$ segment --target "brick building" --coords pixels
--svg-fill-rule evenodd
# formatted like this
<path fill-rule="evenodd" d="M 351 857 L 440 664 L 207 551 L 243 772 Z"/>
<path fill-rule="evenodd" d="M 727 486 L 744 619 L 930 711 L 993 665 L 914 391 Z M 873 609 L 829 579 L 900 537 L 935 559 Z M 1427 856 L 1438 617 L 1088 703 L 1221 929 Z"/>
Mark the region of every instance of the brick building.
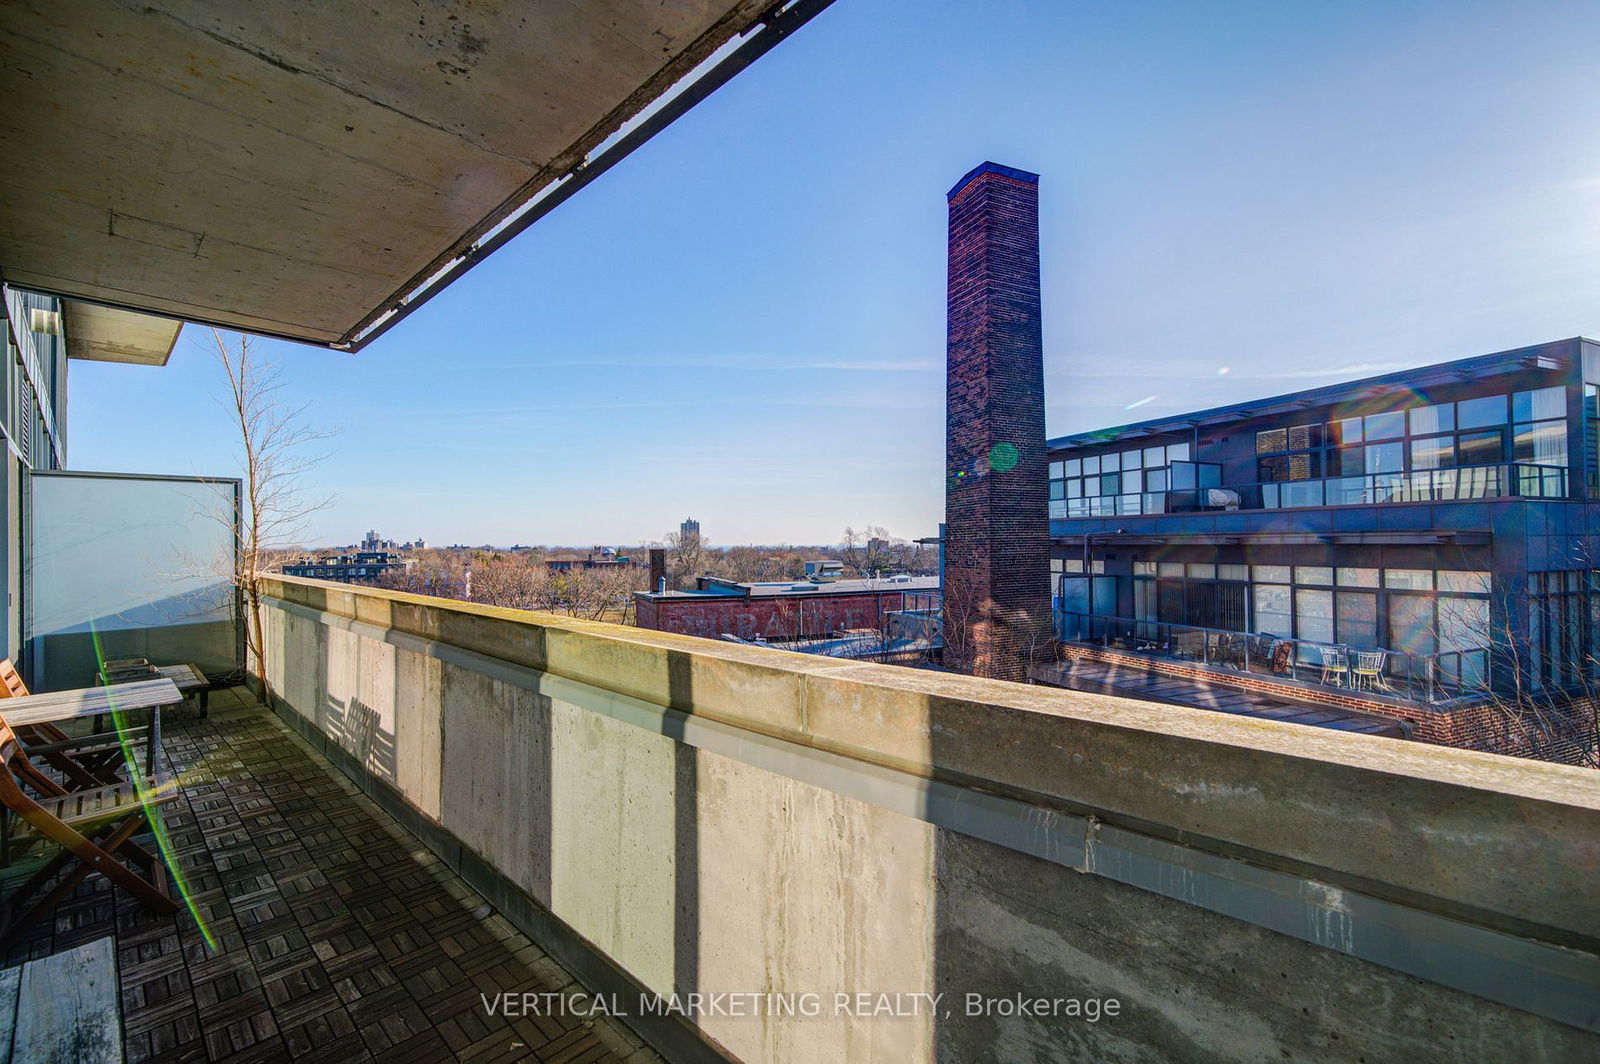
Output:
<path fill-rule="evenodd" d="M 897 576 L 875 579 L 852 579 L 821 583 L 806 581 L 739 583 L 713 578 L 700 578 L 694 590 L 636 592 L 636 623 L 640 627 L 711 638 L 729 635 L 746 640 L 775 642 L 826 637 L 839 632 L 868 629 L 883 632 L 889 614 L 907 608 L 907 596 L 938 591 L 938 578 Z"/>
<path fill-rule="evenodd" d="M 562 572 L 579 570 L 640 568 L 639 563 L 630 555 L 617 548 L 606 546 L 596 546 L 586 552 L 566 551 L 554 551 L 547 554 L 545 560 L 546 567 L 553 572 Z"/>
<path fill-rule="evenodd" d="M 1044 431 L 1037 175 L 987 162 L 965 175 L 948 194 L 946 518 L 943 566 L 944 662 L 957 670 L 993 678 L 1058 680 L 1066 673 L 1054 656 L 1139 667 L 1199 684 L 1221 684 L 1339 710 L 1387 716 L 1421 739 L 1484 748 L 1594 763 L 1600 756 L 1594 705 L 1600 690 L 1600 364 L 1600 344 L 1577 338 L 1053 439 Z M 1552 744 L 1506 714 L 1508 697 L 1571 722 Z"/>

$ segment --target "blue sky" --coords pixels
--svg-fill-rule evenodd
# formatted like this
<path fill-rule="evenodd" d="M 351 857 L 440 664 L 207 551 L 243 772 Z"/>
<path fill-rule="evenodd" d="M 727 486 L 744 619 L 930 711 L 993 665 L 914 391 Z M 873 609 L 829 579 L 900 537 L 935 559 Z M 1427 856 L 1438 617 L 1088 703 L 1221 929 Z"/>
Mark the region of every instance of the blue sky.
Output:
<path fill-rule="evenodd" d="M 338 497 L 311 525 L 311 542 L 351 543 L 368 529 L 441 543 L 635 543 L 659 538 L 691 514 L 714 544 L 836 542 L 844 525 L 880 524 L 907 538 L 932 533 L 942 511 L 945 190 L 985 158 L 1040 172 L 1048 431 L 1055 435 L 1600 330 L 1600 109 L 1591 46 L 1600 36 L 1600 4 L 1432 2 L 1056 3 L 842 0 L 699 107 L 358 356 L 269 342 L 311 424 L 339 430 L 310 487 Z M 223 475 L 238 469 L 214 363 L 192 327 L 165 369 L 75 362 L 70 382 L 69 463 L 73 468 Z"/>

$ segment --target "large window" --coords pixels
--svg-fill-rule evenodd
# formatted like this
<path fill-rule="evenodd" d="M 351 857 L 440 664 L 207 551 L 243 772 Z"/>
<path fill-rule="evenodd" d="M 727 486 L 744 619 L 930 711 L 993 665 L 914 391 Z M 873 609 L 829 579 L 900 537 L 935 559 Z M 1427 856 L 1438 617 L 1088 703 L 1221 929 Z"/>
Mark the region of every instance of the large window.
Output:
<path fill-rule="evenodd" d="M 1585 466 L 1587 493 L 1590 498 L 1600 497 L 1600 387 L 1593 383 L 1584 383 L 1585 454 Z"/>
<path fill-rule="evenodd" d="M 1292 591 L 1287 585 L 1265 584 L 1255 584 L 1253 590 L 1254 610 L 1254 631 L 1289 638 L 1293 633 L 1293 615 L 1291 609 Z"/>
<path fill-rule="evenodd" d="M 1510 395 L 1513 453 L 1507 456 L 1503 426 L 1507 425 L 1508 396 L 1498 395 L 1335 420 L 1330 422 L 1264 430 L 1256 433 L 1256 449 L 1262 482 L 1316 478 L 1325 463 L 1329 476 L 1350 476 L 1510 461 L 1566 466 L 1565 388 L 1554 386 Z M 1324 464 L 1323 447 L 1330 455 Z"/>
<path fill-rule="evenodd" d="M 1388 650 L 1385 672 L 1423 685 L 1431 680 L 1442 689 L 1476 689 L 1488 683 L 1490 646 L 1490 574 L 1480 571 L 1311 566 L 1135 561 L 1133 565 L 1133 609 L 1135 620 L 1278 636 L 1304 641 L 1296 660 L 1312 666 L 1323 661 L 1316 644 L 1331 644 L 1355 650 Z M 1595 595 L 1596 613 L 1600 617 L 1600 594 Z"/>
<path fill-rule="evenodd" d="M 1264 482 L 1271 481 L 1277 482 L 1319 479 L 1322 475 L 1323 428 L 1319 423 L 1260 431 L 1256 435 L 1256 452 L 1258 456 L 1258 479 Z"/>
<path fill-rule="evenodd" d="M 1328 422 L 1259 431 L 1255 439 L 1262 506 L 1269 508 L 1494 497 L 1512 492 L 1523 496 L 1550 497 L 1566 495 L 1568 429 L 1565 387 L 1551 387 L 1336 419 Z M 1600 405 L 1600 388 L 1585 391 L 1591 406 Z M 1600 460 L 1594 460 L 1596 491 L 1600 495 Z"/>
<path fill-rule="evenodd" d="M 64 390 L 51 394 L 52 383 L 64 376 L 65 347 L 60 329 L 60 302 L 57 298 L 6 288 L 5 295 L 6 312 L 12 328 L 4 330 L 5 364 L 0 370 L 3 387 L 3 402 L 0 406 L 0 430 L 20 460 L 36 470 L 57 469 L 63 448 L 61 419 Z"/>
<path fill-rule="evenodd" d="M 1525 650 L 1518 653 L 1533 689 L 1566 688 L 1600 679 L 1600 633 L 1596 630 L 1600 615 L 1600 570 L 1572 570 L 1529 574 L 1528 618 L 1529 639 Z"/>
<path fill-rule="evenodd" d="M 1129 449 L 1097 455 L 1051 461 L 1049 469 L 1050 515 L 1051 519 L 1165 512 L 1165 493 L 1181 486 L 1178 482 L 1187 479 L 1189 488 L 1195 488 L 1196 474 L 1190 467 L 1191 444 L 1185 443 Z M 1220 479 L 1220 467 L 1207 466 L 1216 471 L 1211 487 Z"/>
<path fill-rule="evenodd" d="M 1513 406 L 1516 421 L 1513 428 L 1514 456 L 1516 461 L 1547 465 L 1565 465 L 1567 461 L 1564 388 L 1556 387 L 1515 394 Z"/>

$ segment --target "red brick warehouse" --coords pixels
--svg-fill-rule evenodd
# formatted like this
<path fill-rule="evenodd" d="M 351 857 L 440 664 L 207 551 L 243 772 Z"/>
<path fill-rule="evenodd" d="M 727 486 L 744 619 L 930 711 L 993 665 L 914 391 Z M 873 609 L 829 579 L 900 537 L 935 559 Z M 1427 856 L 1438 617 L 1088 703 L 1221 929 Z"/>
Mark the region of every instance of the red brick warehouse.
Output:
<path fill-rule="evenodd" d="M 844 630 L 882 630 L 888 613 L 906 608 L 907 592 L 934 593 L 939 585 L 936 578 L 900 578 L 896 582 L 853 580 L 821 585 L 798 581 L 768 584 L 737 584 L 721 580 L 690 591 L 641 592 L 635 595 L 638 627 L 712 638 L 727 634 L 743 639 L 787 640 L 825 637 Z"/>

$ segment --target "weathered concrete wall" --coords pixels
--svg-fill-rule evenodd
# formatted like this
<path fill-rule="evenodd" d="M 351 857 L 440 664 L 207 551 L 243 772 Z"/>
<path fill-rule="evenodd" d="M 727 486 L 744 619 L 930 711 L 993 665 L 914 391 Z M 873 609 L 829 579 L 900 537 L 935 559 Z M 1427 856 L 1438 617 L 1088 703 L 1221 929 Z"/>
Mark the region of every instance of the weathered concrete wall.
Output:
<path fill-rule="evenodd" d="M 665 634 L 310 581 L 270 581 L 269 668 L 285 710 L 415 816 L 424 836 L 480 861 L 643 988 L 660 993 L 818 994 L 821 1016 L 701 1014 L 697 1032 L 742 1060 L 1344 1060 L 1593 1059 L 1600 1023 L 1599 898 L 1590 886 L 1600 859 L 1600 780 L 1581 770 L 1059 691 L 774 652 Z M 1003 1002 L 1015 996 L 1119 1001 L 1118 1015 L 1006 1016 Z M 908 998 L 837 1001 L 851 994 L 946 994 L 936 1012 Z M 985 1015 L 967 1015 L 967 994 L 985 998 Z M 887 1006 L 916 1015 L 864 1015 Z"/>

